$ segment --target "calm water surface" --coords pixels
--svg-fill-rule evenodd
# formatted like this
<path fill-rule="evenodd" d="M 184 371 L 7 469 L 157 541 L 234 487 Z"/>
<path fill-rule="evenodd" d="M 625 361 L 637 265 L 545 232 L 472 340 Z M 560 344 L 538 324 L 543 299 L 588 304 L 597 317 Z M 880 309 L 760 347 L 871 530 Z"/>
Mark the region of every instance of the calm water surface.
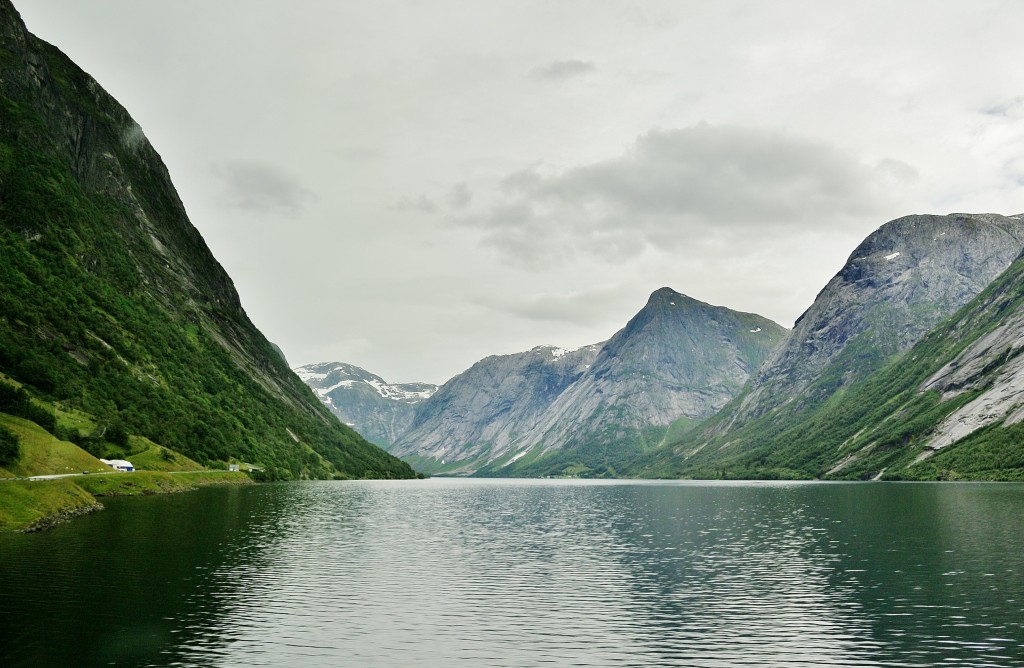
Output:
<path fill-rule="evenodd" d="M 104 501 L 109 509 L 41 535 L 0 534 L 0 665 L 393 666 L 1024 666 L 1024 485 L 932 484 L 665 483 L 437 480 L 403 482 L 320 482 L 209 489 L 182 495 Z"/>

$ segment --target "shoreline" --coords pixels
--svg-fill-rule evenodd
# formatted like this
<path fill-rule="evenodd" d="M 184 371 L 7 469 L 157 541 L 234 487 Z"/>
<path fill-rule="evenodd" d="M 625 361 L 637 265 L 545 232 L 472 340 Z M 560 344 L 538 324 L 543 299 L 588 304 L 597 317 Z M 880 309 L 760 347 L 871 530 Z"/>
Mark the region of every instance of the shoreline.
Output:
<path fill-rule="evenodd" d="M 256 484 L 247 474 L 239 472 L 213 471 L 179 472 L 134 471 L 136 472 L 44 480 L 0 480 L 0 532 L 33 532 L 45 530 L 102 509 L 104 505 L 96 498 L 107 496 L 137 496 L 186 492 L 210 485 L 239 485 Z"/>

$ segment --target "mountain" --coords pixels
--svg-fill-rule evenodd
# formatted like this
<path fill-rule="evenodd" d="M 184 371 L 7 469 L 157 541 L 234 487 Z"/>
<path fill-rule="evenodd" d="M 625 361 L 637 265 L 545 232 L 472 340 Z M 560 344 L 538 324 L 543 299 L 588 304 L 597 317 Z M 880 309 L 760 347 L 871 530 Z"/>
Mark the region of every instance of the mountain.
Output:
<path fill-rule="evenodd" d="M 59 50 L 29 34 L 10 0 L 0 0 L 0 258 L 0 372 L 34 395 L 61 407 L 48 426 L 68 440 L 102 439 L 111 434 L 142 436 L 204 464 L 237 459 L 261 465 L 271 477 L 411 477 L 415 472 L 336 421 L 247 318 L 232 283 L 186 215 L 163 162 L 125 109 Z M 67 414 L 89 414 L 94 426 L 86 436 Z"/>
<path fill-rule="evenodd" d="M 391 452 L 425 471 L 467 474 L 496 459 L 510 454 L 537 425 L 545 412 L 559 395 L 580 378 L 594 360 L 601 347 L 597 344 L 570 351 L 545 344 L 526 352 L 485 358 L 440 387 L 434 395 L 416 406 L 414 419 L 409 429 L 389 448 Z"/>
<path fill-rule="evenodd" d="M 437 385 L 424 383 L 389 384 L 381 378 L 355 365 L 337 362 L 304 365 L 293 370 L 310 387 L 335 416 L 369 440 L 385 448 L 390 447 L 412 424 L 415 405 L 433 395 L 438 389 Z"/>
<path fill-rule="evenodd" d="M 433 397 L 418 406 L 413 426 L 390 451 L 428 470 L 495 475 L 615 475 L 615 467 L 632 455 L 660 443 L 673 424 L 679 430 L 713 414 L 739 392 L 747 378 L 781 340 L 786 330 L 765 318 L 705 304 L 665 287 L 653 293 L 645 307 L 607 342 L 570 352 L 544 346 L 525 353 L 488 358 L 443 386 Z"/>
<path fill-rule="evenodd" d="M 753 377 L 745 391 L 705 425 L 649 457 L 633 470 L 655 475 L 799 476 L 837 474 L 836 463 L 824 452 L 828 439 L 796 446 L 794 432 L 817 420 L 826 421 L 834 432 L 841 433 L 843 420 L 834 411 L 877 371 L 894 362 L 951 314 L 974 298 L 1011 264 L 1024 246 L 1024 217 L 1014 216 L 955 214 L 947 216 L 909 216 L 888 223 L 867 238 L 853 253 L 844 267 L 825 287 L 785 340 Z M 871 385 L 875 394 L 869 401 L 879 404 L 891 399 L 888 392 Z"/>
<path fill-rule="evenodd" d="M 840 388 L 868 375 L 891 355 L 906 350 L 943 319 L 980 292 L 1013 261 L 1024 245 L 1024 224 L 1020 219 L 994 215 L 955 214 L 947 216 L 918 215 L 903 217 L 883 225 L 856 248 L 842 270 L 821 291 L 810 308 L 798 320 L 784 344 L 772 354 L 752 380 L 752 387 L 737 412 L 737 420 L 756 417 L 784 403 L 817 404 Z"/>

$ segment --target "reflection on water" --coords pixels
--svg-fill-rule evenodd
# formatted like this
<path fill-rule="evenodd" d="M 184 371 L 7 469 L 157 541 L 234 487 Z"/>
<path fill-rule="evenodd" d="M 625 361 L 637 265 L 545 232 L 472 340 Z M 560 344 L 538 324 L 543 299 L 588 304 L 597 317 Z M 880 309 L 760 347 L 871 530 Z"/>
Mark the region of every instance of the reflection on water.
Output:
<path fill-rule="evenodd" d="M 618 483 L 563 481 L 434 481 L 283 484 L 205 490 L 172 497 L 114 500 L 109 510 L 41 535 L 0 535 L 0 665 L 437 666 L 706 666 L 929 665 L 1010 666 L 1024 663 L 1024 548 L 1024 485 Z"/>

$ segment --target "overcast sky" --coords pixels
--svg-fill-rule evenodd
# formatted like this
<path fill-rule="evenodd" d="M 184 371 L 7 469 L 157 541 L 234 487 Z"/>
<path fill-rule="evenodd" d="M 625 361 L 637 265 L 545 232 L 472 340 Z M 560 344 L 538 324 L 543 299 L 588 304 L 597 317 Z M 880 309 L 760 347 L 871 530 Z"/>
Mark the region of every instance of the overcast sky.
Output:
<path fill-rule="evenodd" d="M 889 219 L 912 213 L 1024 213 L 1024 2 L 973 0 L 960 2 L 509 0 L 14 0 L 31 31 L 62 49 L 126 107 L 163 157 L 193 222 L 232 277 L 254 324 L 283 348 L 293 366 L 316 361 L 350 361 L 395 382 L 442 382 L 486 355 L 517 352 L 545 343 L 574 347 L 607 339 L 644 305 L 650 292 L 664 285 L 703 301 L 761 314 L 789 327 L 865 236 Z"/>

